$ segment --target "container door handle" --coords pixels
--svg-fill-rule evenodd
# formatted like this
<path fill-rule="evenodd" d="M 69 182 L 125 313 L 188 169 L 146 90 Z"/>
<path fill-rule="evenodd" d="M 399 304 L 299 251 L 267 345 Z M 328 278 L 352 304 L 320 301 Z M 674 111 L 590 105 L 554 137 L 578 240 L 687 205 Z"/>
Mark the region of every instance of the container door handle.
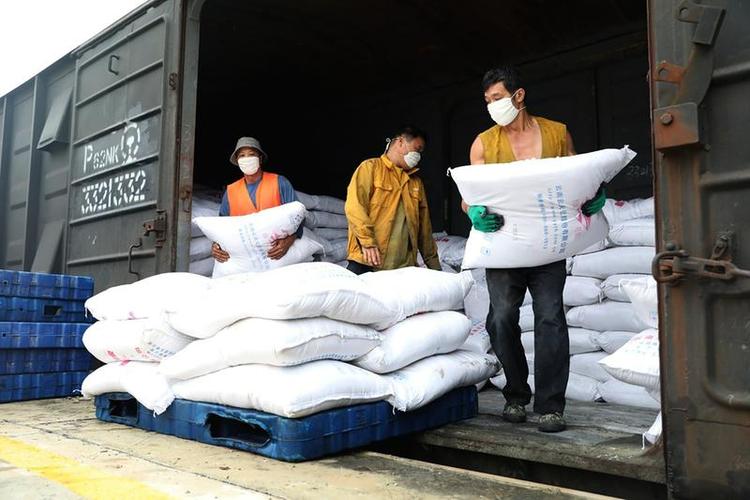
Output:
<path fill-rule="evenodd" d="M 108 71 L 114 74 L 115 75 L 119 75 L 119 64 L 120 58 L 118 55 L 112 54 L 109 58 L 108 67 Z"/>
<path fill-rule="evenodd" d="M 140 248 L 144 245 L 141 237 L 140 236 L 137 243 L 133 244 L 129 247 L 128 256 L 128 273 L 136 276 L 138 281 L 140 278 L 140 273 L 134 270 L 132 266 L 133 264 L 133 252 L 136 248 Z"/>

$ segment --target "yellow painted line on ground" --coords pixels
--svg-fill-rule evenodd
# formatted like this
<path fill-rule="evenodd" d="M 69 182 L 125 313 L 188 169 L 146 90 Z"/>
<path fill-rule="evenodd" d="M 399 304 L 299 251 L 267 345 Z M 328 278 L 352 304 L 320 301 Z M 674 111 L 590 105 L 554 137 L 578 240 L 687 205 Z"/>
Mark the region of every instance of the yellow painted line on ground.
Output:
<path fill-rule="evenodd" d="M 83 497 L 93 499 L 132 498 L 155 500 L 170 499 L 170 496 L 133 479 L 122 476 L 113 475 L 80 463 L 72 459 L 11 438 L 0 436 L 0 459 L 17 467 L 22 468 L 62 485 L 73 492 Z"/>

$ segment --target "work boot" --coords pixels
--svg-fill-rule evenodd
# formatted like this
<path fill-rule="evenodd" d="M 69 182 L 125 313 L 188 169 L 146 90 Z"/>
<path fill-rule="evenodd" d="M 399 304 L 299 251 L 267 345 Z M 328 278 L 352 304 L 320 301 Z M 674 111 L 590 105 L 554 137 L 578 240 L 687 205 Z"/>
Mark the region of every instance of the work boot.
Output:
<path fill-rule="evenodd" d="M 562 414 L 558 412 L 554 412 L 541 415 L 539 421 L 539 431 L 551 433 L 558 432 L 562 431 L 566 429 L 566 423 L 564 418 Z"/>
<path fill-rule="evenodd" d="M 526 421 L 526 411 L 524 405 L 513 403 L 507 402 L 502 413 L 502 418 L 506 421 L 512 423 L 522 423 Z"/>

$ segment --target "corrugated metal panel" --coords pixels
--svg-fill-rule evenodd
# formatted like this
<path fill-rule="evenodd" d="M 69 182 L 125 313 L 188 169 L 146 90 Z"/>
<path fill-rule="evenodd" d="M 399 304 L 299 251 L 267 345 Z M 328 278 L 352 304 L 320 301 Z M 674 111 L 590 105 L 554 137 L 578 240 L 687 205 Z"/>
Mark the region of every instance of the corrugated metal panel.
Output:
<path fill-rule="evenodd" d="M 43 126 L 52 109 L 55 102 L 62 102 L 72 89 L 72 63 L 66 58 L 56 63 L 23 86 L 5 97 L 4 119 L 5 123 L 0 159 L 0 263 L 3 268 L 30 270 L 39 255 L 37 270 L 51 272 L 63 272 L 60 251 L 62 236 L 60 230 L 64 225 L 67 210 L 68 138 L 60 135 L 68 128 L 64 117 L 55 124 L 55 133 L 59 140 L 51 141 L 45 151 L 37 148 Z M 45 244 L 41 245 L 42 237 L 46 232 Z M 55 228 L 50 228 L 49 223 L 54 221 Z"/>
<path fill-rule="evenodd" d="M 27 198 L 29 182 L 32 121 L 34 90 L 34 85 L 32 81 L 6 98 L 7 105 L 6 109 L 8 130 L 5 137 L 7 144 L 5 145 L 3 183 L 0 188 L 4 190 L 3 197 L 4 202 L 3 211 L 3 259 L 5 268 L 23 270 L 26 246 L 26 230 Z"/>
<path fill-rule="evenodd" d="M 682 3 L 679 7 L 667 0 L 650 1 L 651 30 L 651 72 L 657 203 L 659 249 L 666 252 L 657 256 L 657 277 L 664 282 L 660 315 L 662 350 L 662 399 L 665 413 L 666 455 L 672 495 L 681 498 L 750 498 L 750 256 L 750 229 L 747 218 L 750 195 L 750 142 L 747 138 L 747 125 L 750 114 L 750 3 L 739 0 Z"/>
<path fill-rule="evenodd" d="M 173 243 L 166 233 L 171 225 L 165 220 L 165 232 L 144 236 L 144 221 L 156 219 L 157 209 L 164 209 L 167 217 L 171 217 L 174 189 L 174 118 L 165 124 L 166 99 L 177 87 L 169 85 L 168 68 L 179 60 L 174 54 L 179 54 L 178 30 L 173 19 L 173 3 L 165 2 L 147 11 L 80 52 L 76 67 L 73 132 L 70 171 L 71 190 L 68 217 L 69 228 L 66 263 L 68 273 L 96 275 L 98 288 L 121 283 L 171 269 L 171 250 Z"/>

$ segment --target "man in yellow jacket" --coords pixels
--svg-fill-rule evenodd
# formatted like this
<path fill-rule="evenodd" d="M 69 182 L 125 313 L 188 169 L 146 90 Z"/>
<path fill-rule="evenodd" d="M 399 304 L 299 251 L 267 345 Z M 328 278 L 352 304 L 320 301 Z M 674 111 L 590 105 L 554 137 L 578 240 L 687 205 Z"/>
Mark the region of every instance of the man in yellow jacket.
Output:
<path fill-rule="evenodd" d="M 348 187 L 345 209 L 349 223 L 348 246 L 348 268 L 357 274 L 377 270 L 397 269 L 417 264 L 417 250 L 428 268 L 441 270 L 436 244 L 433 238 L 428 205 L 423 182 L 417 175 L 417 167 L 426 143 L 424 133 L 411 126 L 401 128 L 389 142 L 385 152 L 381 157 L 366 160 L 358 166 Z"/>

